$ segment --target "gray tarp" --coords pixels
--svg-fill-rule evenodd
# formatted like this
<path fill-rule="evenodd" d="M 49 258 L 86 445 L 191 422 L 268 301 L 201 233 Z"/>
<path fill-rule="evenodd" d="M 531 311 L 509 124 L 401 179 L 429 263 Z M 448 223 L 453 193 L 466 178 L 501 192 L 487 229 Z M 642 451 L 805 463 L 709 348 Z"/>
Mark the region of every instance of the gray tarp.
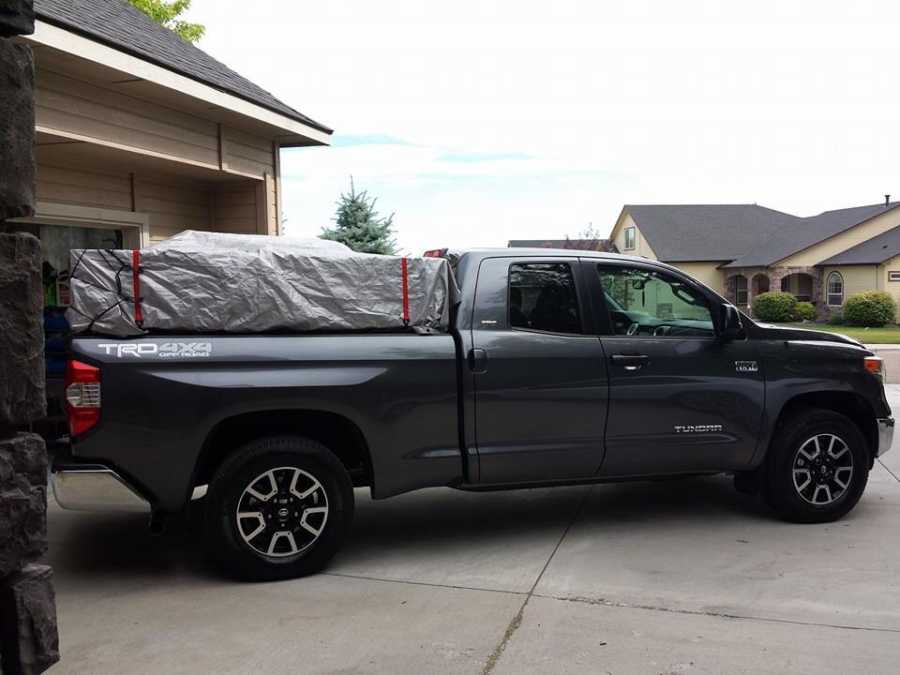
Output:
<path fill-rule="evenodd" d="M 300 332 L 393 329 L 404 328 L 403 307 L 402 257 L 358 254 L 341 244 L 317 239 L 307 240 L 251 235 L 235 235 L 189 231 L 140 251 L 140 303 L 143 315 L 142 325 L 136 325 L 131 251 L 77 249 L 71 252 L 71 306 L 66 316 L 74 330 L 126 337 L 153 331 L 216 332 L 244 333 L 283 330 Z M 407 261 L 409 326 L 446 330 L 455 289 L 447 260 L 409 257 Z"/>

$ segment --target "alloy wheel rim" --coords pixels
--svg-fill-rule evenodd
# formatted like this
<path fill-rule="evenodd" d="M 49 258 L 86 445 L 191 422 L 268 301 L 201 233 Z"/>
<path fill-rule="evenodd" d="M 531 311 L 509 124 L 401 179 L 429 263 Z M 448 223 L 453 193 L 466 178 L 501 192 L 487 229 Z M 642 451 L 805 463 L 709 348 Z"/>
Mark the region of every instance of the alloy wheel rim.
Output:
<path fill-rule="evenodd" d="M 283 558 L 299 554 L 314 544 L 323 532 L 328 519 L 329 509 L 327 494 L 321 483 L 311 474 L 296 467 L 283 466 L 267 470 L 249 482 L 239 498 L 235 516 L 237 529 L 245 544 L 260 556 L 271 558 Z"/>
<path fill-rule="evenodd" d="M 841 499 L 851 484 L 854 470 L 853 455 L 845 441 L 835 434 L 825 433 L 813 436 L 800 445 L 794 457 L 792 473 L 795 490 L 804 501 L 818 507 L 830 505 Z"/>

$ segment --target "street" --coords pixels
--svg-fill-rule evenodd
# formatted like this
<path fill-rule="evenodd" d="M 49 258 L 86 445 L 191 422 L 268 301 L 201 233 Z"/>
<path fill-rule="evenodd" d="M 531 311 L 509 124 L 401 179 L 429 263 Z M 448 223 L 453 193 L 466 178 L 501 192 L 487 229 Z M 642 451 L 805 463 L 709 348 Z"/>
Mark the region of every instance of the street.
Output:
<path fill-rule="evenodd" d="M 53 673 L 526 673 L 895 673 L 900 656 L 900 438 L 892 451 L 876 463 L 862 501 L 844 520 L 823 526 L 780 523 L 753 498 L 737 494 L 727 477 L 486 493 L 432 489 L 376 503 L 358 489 L 357 516 L 351 541 L 325 573 L 309 578 L 270 584 L 243 584 L 224 579 L 208 566 L 189 528 L 174 527 L 162 537 L 151 536 L 142 517 L 65 512 L 50 504 L 50 559 L 56 578 L 62 660 Z M 895 415 L 900 414 L 900 385 L 887 386 Z"/>

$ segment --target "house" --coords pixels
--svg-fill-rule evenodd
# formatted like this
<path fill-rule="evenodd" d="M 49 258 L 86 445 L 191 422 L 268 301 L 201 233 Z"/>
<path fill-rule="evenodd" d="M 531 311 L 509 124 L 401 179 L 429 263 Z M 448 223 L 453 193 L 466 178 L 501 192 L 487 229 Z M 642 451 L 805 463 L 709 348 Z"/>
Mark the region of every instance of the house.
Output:
<path fill-rule="evenodd" d="M 58 273 L 67 269 L 67 249 L 77 247 L 138 248 L 188 229 L 242 233 L 279 234 L 281 219 L 280 148 L 328 144 L 332 132 L 148 18 L 124 0 L 35 0 L 36 33 L 23 39 L 33 47 L 35 62 L 36 151 L 37 175 L 35 216 L 26 220 L 43 241 L 48 260 Z"/>
<path fill-rule="evenodd" d="M 329 145 L 332 130 L 300 112 L 158 24 L 124 0 L 35 0 L 36 26 L 34 34 L 20 39 L 32 46 L 35 60 L 35 104 L 36 212 L 32 217 L 15 219 L 17 230 L 30 230 L 42 240 L 49 419 L 41 430 L 49 439 L 63 431 L 64 419 L 60 406 L 68 324 L 62 312 L 67 304 L 71 248 L 135 249 L 163 240 L 185 229 L 271 235 L 280 235 L 282 190 L 279 155 L 281 148 Z"/>
<path fill-rule="evenodd" d="M 756 295 L 771 290 L 787 291 L 816 305 L 818 317 L 824 318 L 840 308 L 849 295 L 864 290 L 884 290 L 900 301 L 900 202 L 891 202 L 888 197 L 883 203 L 828 211 L 809 217 L 801 217 L 754 204 L 722 205 L 625 205 L 609 236 L 618 252 L 646 257 L 675 265 L 720 293 L 742 308 L 748 308 Z"/>

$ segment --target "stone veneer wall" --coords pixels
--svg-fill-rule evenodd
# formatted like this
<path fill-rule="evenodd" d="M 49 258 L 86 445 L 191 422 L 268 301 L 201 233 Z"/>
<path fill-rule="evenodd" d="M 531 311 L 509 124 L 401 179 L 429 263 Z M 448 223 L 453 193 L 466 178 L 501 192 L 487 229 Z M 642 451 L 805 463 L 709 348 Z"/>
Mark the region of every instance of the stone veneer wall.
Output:
<path fill-rule="evenodd" d="M 45 403 L 42 308 L 43 304 L 40 242 L 32 235 L 14 232 L 15 224 L 5 224 L 6 219 L 34 214 L 34 72 L 31 48 L 11 41 L 9 37 L 34 32 L 33 0 L 0 0 L 0 671 L 9 675 L 29 675 L 43 672 L 59 659 L 55 601 L 51 568 L 36 563 L 47 549 L 46 519 L 48 458 L 45 444 L 38 435 L 18 431 L 44 415 Z"/>

